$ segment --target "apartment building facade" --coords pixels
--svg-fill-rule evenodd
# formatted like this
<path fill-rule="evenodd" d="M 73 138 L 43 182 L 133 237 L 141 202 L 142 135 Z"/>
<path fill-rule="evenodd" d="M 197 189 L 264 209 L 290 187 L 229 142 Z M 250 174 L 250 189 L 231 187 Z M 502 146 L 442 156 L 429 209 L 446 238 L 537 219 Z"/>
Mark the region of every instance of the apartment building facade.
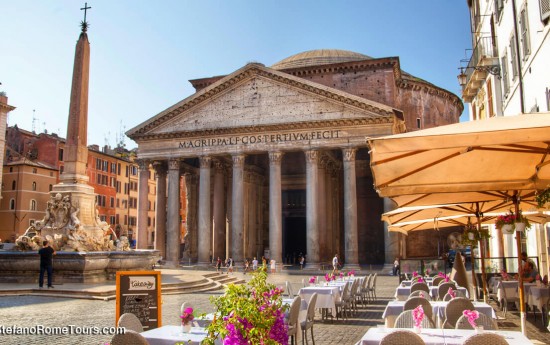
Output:
<path fill-rule="evenodd" d="M 461 74 L 457 77 L 462 87 L 462 98 L 469 108 L 470 120 L 478 120 L 496 116 L 509 116 L 550 111 L 550 69 L 547 64 L 550 59 L 550 0 L 468 0 L 471 21 L 472 43 L 472 56 L 462 64 Z M 538 256 L 540 264 L 539 271 L 548 272 L 549 265 L 548 248 L 550 248 L 550 228 L 548 223 L 544 225 L 536 225 L 522 237 L 522 251 L 526 251 L 529 256 Z M 489 241 L 489 256 L 518 256 L 514 236 L 503 236 L 503 253 L 499 249 L 499 234 L 492 226 L 492 237 Z"/>

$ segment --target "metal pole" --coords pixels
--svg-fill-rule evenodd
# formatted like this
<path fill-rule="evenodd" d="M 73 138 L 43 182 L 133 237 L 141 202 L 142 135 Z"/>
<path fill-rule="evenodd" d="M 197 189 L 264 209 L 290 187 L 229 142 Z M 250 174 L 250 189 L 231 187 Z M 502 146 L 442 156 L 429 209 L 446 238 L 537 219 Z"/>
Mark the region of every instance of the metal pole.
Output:
<path fill-rule="evenodd" d="M 520 314 L 521 326 L 521 330 L 524 335 L 526 335 L 526 329 L 525 324 L 526 320 L 525 307 L 525 303 L 523 279 L 521 272 L 522 260 L 520 255 L 521 251 L 521 233 L 516 231 L 516 240 L 518 263 L 518 271 L 519 293 Z M 520 201 L 517 190 L 513 195 L 513 200 L 515 207 L 515 212 L 516 216 L 520 214 L 519 203 Z"/>
<path fill-rule="evenodd" d="M 486 280 L 485 257 L 485 251 L 484 242 L 481 238 L 481 236 L 480 235 L 479 245 L 480 249 L 481 263 L 482 289 L 483 287 L 483 299 L 486 304 L 487 302 L 487 285 Z M 478 233 L 481 234 L 481 214 L 479 210 L 479 204 L 480 203 L 476 202 L 476 209 L 477 227 Z"/>

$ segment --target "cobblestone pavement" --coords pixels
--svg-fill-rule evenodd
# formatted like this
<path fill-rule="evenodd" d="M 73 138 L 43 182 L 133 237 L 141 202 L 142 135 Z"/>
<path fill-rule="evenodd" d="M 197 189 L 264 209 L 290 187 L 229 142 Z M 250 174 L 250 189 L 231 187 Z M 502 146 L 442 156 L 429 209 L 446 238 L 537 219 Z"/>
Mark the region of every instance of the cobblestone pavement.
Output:
<path fill-rule="evenodd" d="M 81 327 L 93 326 L 102 327 L 113 327 L 115 323 L 115 300 L 106 301 L 60 298 L 37 296 L 9 296 L 0 298 L 0 327 L 13 325 L 20 326 L 66 326 L 73 325 Z M 319 317 L 314 327 L 315 343 L 319 345 L 338 344 L 355 344 L 370 327 L 383 323 L 381 316 L 387 303 L 392 297 L 398 282 L 396 277 L 379 276 L 377 283 L 378 301 L 360 309 L 357 314 L 348 320 L 321 322 Z M 0 344 L 103 344 L 110 341 L 111 335 L 0 335 Z M 193 293 L 177 295 L 164 295 L 162 307 L 162 324 L 179 324 L 179 309 L 182 302 L 190 301 L 198 311 L 213 312 L 209 297 L 220 293 Z M 537 343 L 550 344 L 550 333 L 542 327 L 539 314 L 536 325 L 532 313 L 528 316 L 528 337 Z M 269 281 L 281 287 L 285 280 L 289 280 L 297 291 L 305 276 L 276 273 L 269 276 Z M 508 330 L 519 330 L 519 319 L 517 313 L 508 311 L 507 320 L 499 320 L 499 327 Z M 242 276 L 241 272 L 236 275 Z"/>

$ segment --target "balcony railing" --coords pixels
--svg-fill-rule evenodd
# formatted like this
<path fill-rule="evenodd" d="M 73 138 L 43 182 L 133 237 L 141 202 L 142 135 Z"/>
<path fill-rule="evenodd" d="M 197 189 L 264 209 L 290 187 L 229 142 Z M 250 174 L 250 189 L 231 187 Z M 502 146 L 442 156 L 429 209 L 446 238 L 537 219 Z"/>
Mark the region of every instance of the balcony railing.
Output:
<path fill-rule="evenodd" d="M 466 85 L 469 83 L 472 76 L 478 69 L 479 71 L 479 66 L 487 65 L 483 61 L 489 58 L 497 58 L 498 56 L 495 48 L 493 44 L 495 37 L 488 36 L 490 37 L 482 37 L 477 41 L 475 46 L 473 50 L 471 58 L 466 69 L 466 73 L 467 77 L 466 81 Z"/>

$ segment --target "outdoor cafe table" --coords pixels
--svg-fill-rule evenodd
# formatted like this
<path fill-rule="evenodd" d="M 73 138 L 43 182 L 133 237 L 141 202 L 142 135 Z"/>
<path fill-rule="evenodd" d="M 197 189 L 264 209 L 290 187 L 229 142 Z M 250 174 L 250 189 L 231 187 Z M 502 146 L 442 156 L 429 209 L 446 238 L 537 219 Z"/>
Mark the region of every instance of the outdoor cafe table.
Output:
<path fill-rule="evenodd" d="M 336 303 L 340 298 L 340 290 L 338 286 L 312 286 L 301 288 L 299 292 L 299 296 L 308 303 L 310 300 L 313 293 L 317 293 L 317 299 L 315 307 L 317 309 L 324 309 L 323 315 L 326 315 L 326 310 L 330 309 L 336 312 Z"/>
<path fill-rule="evenodd" d="M 411 292 L 411 286 L 407 286 L 399 285 L 396 289 L 395 298 L 402 301 L 407 300 Z M 433 299 L 437 299 L 438 297 L 438 286 L 433 286 L 429 287 L 430 291 L 430 295 Z M 466 288 L 462 287 L 458 287 L 457 290 L 462 292 L 463 296 L 468 296 L 468 292 Z"/>
<path fill-rule="evenodd" d="M 198 345 L 207 337 L 207 332 L 205 328 L 199 327 L 192 327 L 190 333 L 183 333 L 181 330 L 181 326 L 166 325 L 159 328 L 152 329 L 141 333 L 140 334 L 145 337 L 150 345 L 173 345 L 177 342 L 181 342 L 192 345 Z M 216 343 L 221 344 L 217 339 Z"/>
<path fill-rule="evenodd" d="M 400 283 L 404 286 L 410 286 L 412 285 L 412 281 L 410 280 L 404 280 Z M 425 282 L 426 282 L 428 286 L 432 286 L 433 280 L 425 280 Z"/>
<path fill-rule="evenodd" d="M 473 330 L 453 329 L 430 329 L 424 328 L 419 335 L 427 345 L 456 345 L 463 344 L 466 339 L 477 332 Z M 359 342 L 356 345 L 378 345 L 384 336 L 397 329 L 389 329 L 380 327 L 374 328 L 375 327 L 369 329 Z M 483 331 L 481 332 L 494 333 L 503 336 L 509 345 L 522 345 L 533 344 L 527 337 L 520 332 L 499 330 L 497 331 Z M 411 328 L 407 330 L 413 331 Z"/>
<path fill-rule="evenodd" d="M 387 305 L 385 310 L 382 316 L 385 320 L 385 325 L 390 328 L 394 327 L 395 321 L 401 312 L 403 312 L 405 301 L 390 301 Z M 443 323 L 445 316 L 445 309 L 449 301 L 430 301 L 430 302 L 435 320 L 433 320 L 437 325 L 441 325 Z M 482 313 L 491 318 L 496 319 L 496 314 L 492 307 L 488 304 L 483 302 L 477 302 L 473 302 L 474 307 L 478 312 Z"/>
<path fill-rule="evenodd" d="M 519 282 L 515 280 L 511 280 L 509 281 L 498 281 L 497 284 L 497 293 L 496 291 L 498 301 L 503 300 L 505 295 L 508 299 L 513 298 L 518 298 L 519 294 L 518 293 Z M 525 296 L 528 296 L 530 289 L 537 285 L 534 283 L 524 283 L 524 288 Z"/>
<path fill-rule="evenodd" d="M 543 309 L 547 304 L 550 298 L 550 287 L 544 286 L 539 287 L 535 286 L 531 286 L 526 296 L 527 303 L 531 308 L 534 312 L 534 306 L 542 313 Z"/>

